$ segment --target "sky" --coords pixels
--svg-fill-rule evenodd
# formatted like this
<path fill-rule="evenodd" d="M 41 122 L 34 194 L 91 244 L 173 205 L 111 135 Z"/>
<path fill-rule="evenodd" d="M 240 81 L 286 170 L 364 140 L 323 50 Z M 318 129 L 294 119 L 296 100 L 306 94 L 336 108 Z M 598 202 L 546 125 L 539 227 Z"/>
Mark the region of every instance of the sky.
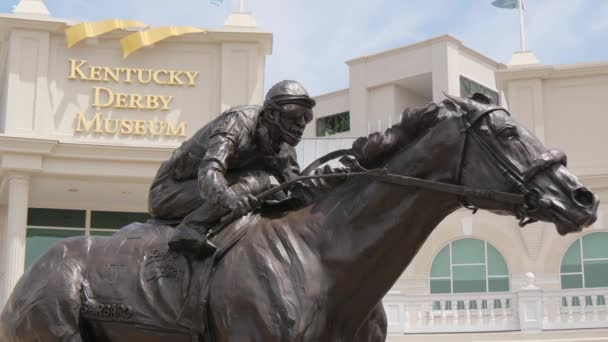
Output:
<path fill-rule="evenodd" d="M 274 36 L 273 54 L 267 58 L 266 66 L 265 89 L 282 79 L 294 79 L 302 82 L 313 96 L 348 88 L 348 68 L 344 62 L 350 59 L 410 44 L 444 34 L 450 34 L 474 49 L 499 62 L 507 63 L 513 52 L 519 49 L 519 18 L 517 10 L 500 9 L 491 5 L 491 0 L 245 0 L 246 9 L 252 12 L 259 28 L 273 32 Z M 526 37 L 528 49 L 534 52 L 543 64 L 589 63 L 608 60 L 608 0 L 525 0 Z M 217 28 L 222 26 L 228 14 L 238 6 L 238 0 L 224 0 L 224 6 L 214 6 L 206 0 L 44 0 L 53 17 L 81 21 L 93 21 L 111 18 L 134 19 L 153 25 L 189 25 L 206 28 Z M 0 0 L 0 12 L 8 13 L 20 0 Z"/>

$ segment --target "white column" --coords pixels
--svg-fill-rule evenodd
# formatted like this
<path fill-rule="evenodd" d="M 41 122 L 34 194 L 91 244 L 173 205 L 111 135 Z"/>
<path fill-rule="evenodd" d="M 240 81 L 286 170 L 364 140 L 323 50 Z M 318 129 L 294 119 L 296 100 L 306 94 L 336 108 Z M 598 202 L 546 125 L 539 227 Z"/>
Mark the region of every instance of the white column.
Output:
<path fill-rule="evenodd" d="M 2 260 L 3 256 L 2 254 L 3 248 L 2 244 L 6 235 L 7 207 L 0 207 L 0 292 L 5 278 L 5 269 L 1 265 L 3 265 Z M 0 194 L 2 191 L 2 185 L 0 182 Z M 0 310 L 2 309 L 0 305 Z M 1 306 L 1 300 L 0 303 Z"/>
<path fill-rule="evenodd" d="M 1 269 L 4 270 L 4 276 L 0 285 L 1 290 L 0 295 L 0 307 L 3 307 L 13 288 L 23 273 L 24 269 L 25 255 L 26 233 L 27 218 L 29 194 L 29 176 L 21 174 L 12 174 L 8 176 L 8 208 L 6 225 L 3 236 L 2 250 Z"/>

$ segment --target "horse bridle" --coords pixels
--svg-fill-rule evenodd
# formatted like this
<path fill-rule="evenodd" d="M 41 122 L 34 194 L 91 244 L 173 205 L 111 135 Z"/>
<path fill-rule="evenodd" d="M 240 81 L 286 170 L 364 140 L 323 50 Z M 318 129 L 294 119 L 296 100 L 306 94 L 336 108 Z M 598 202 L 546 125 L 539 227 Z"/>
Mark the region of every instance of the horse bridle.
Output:
<path fill-rule="evenodd" d="M 516 191 L 523 196 L 521 202 L 517 203 L 513 203 L 516 207 L 514 211 L 521 227 L 536 221 L 528 215 L 540 209 L 551 208 L 552 201 L 542 196 L 541 192 L 536 188 L 529 186 L 529 181 L 533 179 L 535 176 L 557 164 L 566 165 L 566 157 L 564 153 L 558 150 L 549 150 L 533 161 L 528 169 L 522 173 L 501 153 L 484 139 L 481 135 L 477 133 L 474 127 L 486 117 L 492 113 L 498 111 L 502 111 L 511 116 L 509 112 L 502 107 L 492 106 L 482 111 L 478 111 L 466 113 L 462 116 L 464 138 L 462 140 L 459 162 L 457 167 L 456 176 L 456 180 L 457 184 L 462 184 L 462 173 L 464 160 L 469 136 L 494 161 L 500 172 L 509 182 Z M 458 199 L 461 205 L 466 208 L 472 210 L 474 214 L 478 208 L 470 204 L 465 196 L 458 195 Z M 497 198 L 488 198 L 491 199 L 501 201 Z"/>
<path fill-rule="evenodd" d="M 503 111 L 510 116 L 509 112 L 502 107 L 488 106 L 482 111 L 472 111 L 462 115 L 463 127 L 461 131 L 464 135 L 461 146 L 459 160 L 457 167 L 455 183 L 447 183 L 388 173 L 387 169 L 373 169 L 369 170 L 363 167 L 353 158 L 347 158 L 354 155 L 352 149 L 337 150 L 329 153 L 316 160 L 302 171 L 300 176 L 278 185 L 256 196 L 260 201 L 280 191 L 289 189 L 293 184 L 311 179 L 334 178 L 347 178 L 359 176 L 365 176 L 384 182 L 399 185 L 416 187 L 456 195 L 460 204 L 464 207 L 475 212 L 479 209 L 468 202 L 468 198 L 474 198 L 485 199 L 515 206 L 515 213 L 521 227 L 537 221 L 528 215 L 542 208 L 548 208 L 552 205 L 552 201 L 542 196 L 541 191 L 527 184 L 537 175 L 556 164 L 565 164 L 566 160 L 564 153 L 557 150 L 549 150 L 531 163 L 530 167 L 522 173 L 509 162 L 504 155 L 490 145 L 473 129 L 483 118 L 496 111 Z M 478 188 L 462 185 L 462 172 L 469 136 L 480 146 L 484 152 L 494 160 L 501 173 L 512 185 L 517 192 L 505 192 Z M 342 157 L 342 163 L 350 167 L 353 171 L 345 173 L 339 173 L 308 175 L 312 170 L 329 161 Z M 210 230 L 210 236 L 214 235 L 239 217 L 232 214 L 223 217 L 219 225 Z"/>

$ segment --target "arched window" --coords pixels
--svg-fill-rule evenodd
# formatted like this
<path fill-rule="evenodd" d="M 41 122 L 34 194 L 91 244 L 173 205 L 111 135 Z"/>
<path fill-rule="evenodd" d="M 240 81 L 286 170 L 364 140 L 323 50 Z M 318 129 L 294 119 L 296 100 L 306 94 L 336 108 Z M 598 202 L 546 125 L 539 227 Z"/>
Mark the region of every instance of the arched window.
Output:
<path fill-rule="evenodd" d="M 567 250 L 562 259 L 560 271 L 562 289 L 608 287 L 608 233 L 604 232 L 598 232 L 585 235 L 575 241 Z"/>
<path fill-rule="evenodd" d="M 466 238 L 449 242 L 436 256 L 432 264 L 430 274 L 430 289 L 432 294 L 449 293 L 503 292 L 509 290 L 509 273 L 505 260 L 498 250 L 486 241 L 472 238 Z"/>

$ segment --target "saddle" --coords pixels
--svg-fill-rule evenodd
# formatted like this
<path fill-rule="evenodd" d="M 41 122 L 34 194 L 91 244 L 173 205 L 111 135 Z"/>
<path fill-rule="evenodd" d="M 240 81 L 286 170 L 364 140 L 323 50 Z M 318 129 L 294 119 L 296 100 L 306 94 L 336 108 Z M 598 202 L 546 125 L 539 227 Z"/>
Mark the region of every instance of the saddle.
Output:
<path fill-rule="evenodd" d="M 81 317 L 88 320 L 130 324 L 144 330 L 179 333 L 195 337 L 204 335 L 207 312 L 210 282 L 215 266 L 225 252 L 238 242 L 259 219 L 259 215 L 248 215 L 229 225 L 213 238 L 213 243 L 219 247 L 214 255 L 203 260 L 169 250 L 167 243 L 173 234 L 172 226 L 155 223 L 133 223 L 123 228 L 112 236 L 92 238 L 87 262 L 88 268 L 83 272 L 84 278 L 81 288 Z"/>

